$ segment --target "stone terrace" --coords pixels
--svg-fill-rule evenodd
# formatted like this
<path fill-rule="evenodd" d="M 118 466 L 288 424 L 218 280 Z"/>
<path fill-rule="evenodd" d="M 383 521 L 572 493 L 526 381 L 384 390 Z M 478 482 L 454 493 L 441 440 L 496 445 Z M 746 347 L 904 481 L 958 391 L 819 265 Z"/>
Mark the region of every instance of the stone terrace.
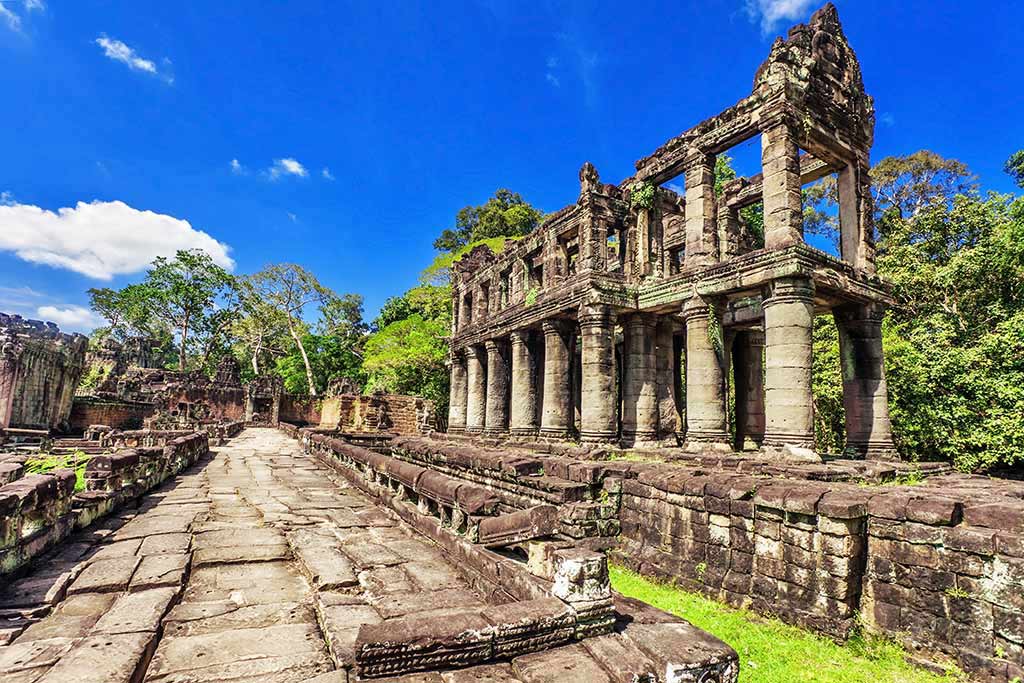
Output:
<path fill-rule="evenodd" d="M 150 496 L 135 510 L 125 510 L 78 535 L 35 563 L 36 571 L 8 585 L 0 598 L 0 677 L 10 682 L 95 681 L 331 681 L 357 680 L 357 671 L 386 676 L 387 670 L 358 669 L 357 649 L 384 651 L 398 644 L 402 661 L 457 663 L 469 649 L 497 648 L 522 634 L 551 633 L 561 617 L 554 598 L 498 605 L 500 597 L 478 594 L 442 550 L 312 459 L 301 455 L 298 443 L 276 430 L 250 429 Z M 444 682 L 479 680 L 536 682 L 560 680 L 615 681 L 638 680 L 736 680 L 735 654 L 727 646 L 670 615 L 618 597 L 616 632 L 529 654 L 501 657 L 481 666 L 416 674 L 392 680 Z"/>

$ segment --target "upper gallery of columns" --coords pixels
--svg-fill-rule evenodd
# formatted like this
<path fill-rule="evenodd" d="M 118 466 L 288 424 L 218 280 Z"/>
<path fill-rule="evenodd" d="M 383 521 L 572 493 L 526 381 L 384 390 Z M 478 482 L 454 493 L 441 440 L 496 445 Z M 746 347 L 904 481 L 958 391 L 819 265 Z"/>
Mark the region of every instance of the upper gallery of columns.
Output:
<path fill-rule="evenodd" d="M 721 297 L 730 302 L 759 298 L 770 282 L 783 276 L 812 278 L 821 307 L 889 302 L 889 286 L 875 275 L 871 197 L 867 174 L 875 120 L 872 99 L 865 93 L 859 63 L 845 36 L 835 9 L 830 3 L 774 43 L 765 62 L 757 69 L 751 93 L 723 112 L 684 131 L 636 163 L 636 174 L 616 185 L 603 182 L 593 164 L 585 163 L 579 172 L 579 193 L 576 202 L 550 215 L 532 234 L 506 244 L 500 254 L 480 245 L 455 262 L 452 271 L 455 349 L 507 336 L 514 329 L 537 328 L 544 319 L 574 316 L 581 305 L 606 305 L 617 311 L 675 312 L 695 292 L 703 297 Z M 806 183 L 835 174 L 841 234 L 839 259 L 809 246 L 803 240 L 800 188 Z M 715 157 L 756 136 L 761 138 L 761 172 L 714 188 Z M 742 209 L 759 203 L 765 207 L 763 236 L 747 224 Z M 666 187 L 686 187 L 683 196 Z"/>

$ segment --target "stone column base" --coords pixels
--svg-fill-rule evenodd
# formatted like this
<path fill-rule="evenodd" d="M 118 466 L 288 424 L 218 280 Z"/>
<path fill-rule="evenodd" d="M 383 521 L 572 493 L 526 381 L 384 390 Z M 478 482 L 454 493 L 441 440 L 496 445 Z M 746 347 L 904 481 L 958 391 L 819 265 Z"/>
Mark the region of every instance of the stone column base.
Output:
<path fill-rule="evenodd" d="M 542 427 L 539 432 L 539 436 L 544 438 L 559 439 L 566 439 L 570 437 L 570 432 L 567 428 L 565 429 L 558 428 Z"/>
<path fill-rule="evenodd" d="M 467 426 L 464 431 L 464 433 L 469 434 L 481 434 L 485 431 L 483 427 L 475 427 L 477 426 L 471 427 Z"/>
<path fill-rule="evenodd" d="M 538 428 L 534 427 L 511 427 L 508 431 L 511 436 L 518 437 L 535 437 L 538 433 Z"/>
<path fill-rule="evenodd" d="M 899 460 L 901 459 L 891 440 L 885 439 L 884 440 L 872 441 L 865 443 L 856 443 L 848 441 L 842 452 L 843 458 L 877 460 Z"/>
<path fill-rule="evenodd" d="M 618 433 L 614 431 L 582 431 L 581 429 L 580 436 L 581 441 L 587 443 L 599 443 L 606 444 L 618 442 Z"/>
<path fill-rule="evenodd" d="M 449 434 L 464 434 L 466 431 L 466 427 L 462 426 L 449 426 L 447 432 Z"/>

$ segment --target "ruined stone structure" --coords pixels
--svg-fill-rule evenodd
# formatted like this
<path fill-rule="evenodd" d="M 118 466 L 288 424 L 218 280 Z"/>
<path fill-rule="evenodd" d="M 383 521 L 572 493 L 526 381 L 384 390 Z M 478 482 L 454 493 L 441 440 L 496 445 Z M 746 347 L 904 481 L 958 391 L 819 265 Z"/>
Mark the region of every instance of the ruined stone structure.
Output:
<path fill-rule="evenodd" d="M 87 341 L 83 335 L 69 335 L 61 333 L 56 325 L 0 313 L 0 432 L 12 429 L 51 430 L 67 426 L 75 390 L 83 372 Z"/>
<path fill-rule="evenodd" d="M 636 174 L 618 185 L 604 184 L 591 164 L 581 167 L 579 200 L 552 215 L 536 231 L 497 254 L 481 245 L 455 264 L 453 279 L 454 314 L 449 429 L 453 432 L 522 439 L 579 437 L 583 442 L 637 444 L 683 442 L 693 450 L 753 448 L 800 457 L 813 455 L 811 365 L 813 316 L 832 312 L 840 332 L 848 456 L 875 458 L 893 457 L 880 332 L 882 315 L 890 299 L 889 287 L 875 274 L 871 199 L 868 173 L 874 123 L 872 100 L 864 91 L 859 65 L 831 4 L 775 42 L 767 61 L 757 70 L 752 93 L 726 111 L 691 128 L 636 163 Z M 840 208 L 841 258 L 834 258 L 803 243 L 801 186 L 836 173 Z M 759 134 L 763 173 L 715 187 L 715 157 Z M 754 234 L 740 210 L 759 204 L 763 207 L 763 236 Z M 664 185 L 681 176 L 686 192 L 682 197 Z M 729 401 L 729 377 L 735 386 L 735 402 Z"/>

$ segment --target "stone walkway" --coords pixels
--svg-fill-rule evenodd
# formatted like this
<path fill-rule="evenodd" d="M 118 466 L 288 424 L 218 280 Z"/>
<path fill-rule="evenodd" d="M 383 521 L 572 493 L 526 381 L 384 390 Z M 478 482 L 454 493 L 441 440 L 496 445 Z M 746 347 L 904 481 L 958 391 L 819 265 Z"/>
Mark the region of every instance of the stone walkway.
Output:
<path fill-rule="evenodd" d="M 55 553 L 38 561 L 36 572 L 14 583 L 0 597 L 0 634 L 9 645 L 0 648 L 0 677 L 5 683 L 145 681 L 155 683 L 193 683 L 218 681 L 343 682 L 359 625 L 410 614 L 443 617 L 446 612 L 483 604 L 437 547 L 405 527 L 329 471 L 301 454 L 297 443 L 273 429 L 249 429 L 170 485 L 146 497 L 138 510 L 125 511 L 87 533 L 77 535 Z M 14 615 L 41 616 L 28 626 Z"/>

